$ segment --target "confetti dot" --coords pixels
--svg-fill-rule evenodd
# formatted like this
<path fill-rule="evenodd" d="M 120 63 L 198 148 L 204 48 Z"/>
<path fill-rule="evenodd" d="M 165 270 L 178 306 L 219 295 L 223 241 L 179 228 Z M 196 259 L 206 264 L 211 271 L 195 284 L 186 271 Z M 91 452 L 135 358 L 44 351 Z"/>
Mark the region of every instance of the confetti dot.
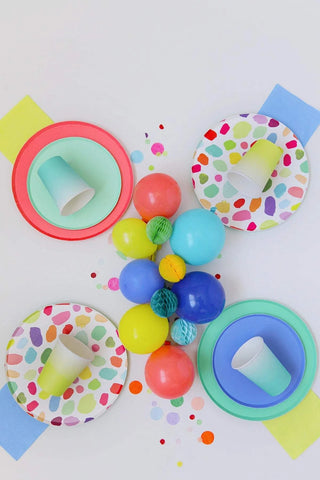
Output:
<path fill-rule="evenodd" d="M 182 467 L 183 463 L 182 461 L 178 461 L 177 464 L 178 467 Z"/>
<path fill-rule="evenodd" d="M 195 419 L 195 415 L 193 414 L 192 413 L 189 417 L 190 420 L 194 420 Z"/>
<path fill-rule="evenodd" d="M 201 435 L 201 439 L 203 444 L 209 445 L 209 444 L 213 443 L 214 439 L 214 434 L 210 431 L 204 431 Z"/>
<path fill-rule="evenodd" d="M 98 352 L 100 350 L 100 346 L 98 344 L 94 344 L 93 346 L 92 344 L 92 348 L 91 346 L 93 352 Z"/>
<path fill-rule="evenodd" d="M 204 406 L 204 399 L 201 397 L 194 397 L 191 402 L 191 405 L 193 409 L 197 411 L 201 410 Z"/>
<path fill-rule="evenodd" d="M 160 420 L 163 416 L 163 412 L 161 408 L 159 407 L 155 407 L 151 409 L 150 413 L 150 417 L 154 420 Z"/>
<path fill-rule="evenodd" d="M 172 412 L 171 412 L 167 414 L 166 419 L 169 425 L 175 425 L 180 422 L 180 417 L 178 413 Z"/>
<path fill-rule="evenodd" d="M 144 158 L 143 152 L 140 151 L 140 150 L 136 150 L 132 152 L 131 151 L 130 158 L 132 162 L 137 164 L 142 162 Z"/>
<path fill-rule="evenodd" d="M 159 129 L 163 130 L 164 128 L 163 124 L 160 124 L 159 127 Z"/>
<path fill-rule="evenodd" d="M 108 287 L 111 289 L 109 290 L 115 291 L 119 290 L 119 279 L 115 277 L 112 277 L 108 282 Z"/>
<path fill-rule="evenodd" d="M 141 393 L 143 387 L 141 382 L 137 380 L 133 381 L 129 384 L 129 390 L 132 394 L 136 395 L 140 393 Z"/>
<path fill-rule="evenodd" d="M 182 397 L 178 397 L 180 398 L 170 400 L 171 405 L 175 407 L 179 407 L 183 405 L 184 401 L 184 398 Z"/>
<path fill-rule="evenodd" d="M 159 143 L 155 143 L 151 146 L 151 150 L 154 155 L 160 155 L 164 152 L 164 148 L 163 144 Z"/>
<path fill-rule="evenodd" d="M 219 274 L 215 274 L 215 278 L 219 280 L 221 277 L 221 275 Z"/>
<path fill-rule="evenodd" d="M 202 420 L 198 419 L 197 422 L 198 425 L 201 425 L 202 424 Z"/>
<path fill-rule="evenodd" d="M 93 272 L 90 274 L 91 278 L 96 278 L 97 274 L 94 272 Z"/>
<path fill-rule="evenodd" d="M 101 289 L 102 287 L 102 285 L 100 283 L 96 285 L 97 290 L 98 289 Z"/>
<path fill-rule="evenodd" d="M 248 147 L 248 143 L 246 142 L 241 142 L 240 146 L 242 147 L 240 148 L 247 149 Z"/>
<path fill-rule="evenodd" d="M 165 444 L 165 440 L 163 439 L 161 439 L 160 442 L 161 445 L 164 445 Z"/>
<path fill-rule="evenodd" d="M 151 165 L 147 168 L 151 171 L 153 171 L 155 167 L 152 165 Z"/>
<path fill-rule="evenodd" d="M 76 388 L 76 392 L 80 394 L 84 391 L 84 387 L 82 385 L 78 385 Z"/>

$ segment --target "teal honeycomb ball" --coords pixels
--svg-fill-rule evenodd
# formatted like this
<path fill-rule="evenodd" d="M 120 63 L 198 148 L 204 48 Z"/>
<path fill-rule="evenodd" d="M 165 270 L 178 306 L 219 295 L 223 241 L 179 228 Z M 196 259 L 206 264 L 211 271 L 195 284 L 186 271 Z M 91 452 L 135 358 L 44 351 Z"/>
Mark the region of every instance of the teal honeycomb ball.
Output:
<path fill-rule="evenodd" d="M 154 293 L 151 298 L 150 305 L 154 313 L 161 317 L 168 317 L 172 315 L 176 310 L 178 306 L 178 300 L 176 295 L 170 290 L 166 288 L 161 288 Z"/>
<path fill-rule="evenodd" d="M 175 321 L 171 327 L 170 334 L 173 341 L 180 345 L 188 345 L 192 343 L 195 339 L 197 335 L 197 328 L 195 324 L 187 321 L 181 318 L 180 318 Z"/>

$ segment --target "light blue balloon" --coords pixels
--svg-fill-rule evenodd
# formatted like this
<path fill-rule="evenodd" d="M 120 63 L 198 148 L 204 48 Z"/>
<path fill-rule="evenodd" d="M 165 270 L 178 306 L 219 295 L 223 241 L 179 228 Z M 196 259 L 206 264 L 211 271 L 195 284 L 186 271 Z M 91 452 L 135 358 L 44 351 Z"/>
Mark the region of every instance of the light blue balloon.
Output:
<path fill-rule="evenodd" d="M 209 262 L 219 255 L 225 241 L 225 227 L 217 215 L 211 211 L 203 209 L 193 209 L 185 212 L 177 218 L 173 226 L 173 232 L 170 241 L 171 248 L 175 254 L 183 258 L 186 263 L 193 265 L 202 265 Z"/>

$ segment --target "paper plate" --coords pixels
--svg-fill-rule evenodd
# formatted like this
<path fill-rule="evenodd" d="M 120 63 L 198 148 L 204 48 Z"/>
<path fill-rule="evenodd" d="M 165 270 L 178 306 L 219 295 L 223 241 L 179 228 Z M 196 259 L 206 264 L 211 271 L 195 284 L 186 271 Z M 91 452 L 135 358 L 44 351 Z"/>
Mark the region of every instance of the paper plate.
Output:
<path fill-rule="evenodd" d="M 12 188 L 15 200 L 20 211 L 26 220 L 39 231 L 55 238 L 66 240 L 80 240 L 93 237 L 105 231 L 118 221 L 125 212 L 130 203 L 133 189 L 133 174 L 130 159 L 121 144 L 110 134 L 97 126 L 81 122 L 69 121 L 54 124 L 44 128 L 31 137 L 22 148 L 14 164 L 12 179 Z M 53 205 L 36 175 L 37 168 L 32 168 L 34 161 L 38 166 L 43 161 L 46 154 L 59 154 L 61 149 L 71 163 L 75 162 L 79 171 L 92 178 L 97 187 L 97 198 L 67 220 L 62 217 L 57 218 Z M 106 192 L 110 182 L 113 183 L 112 192 Z M 84 155 L 94 153 L 94 156 L 88 156 L 86 161 Z M 89 172 L 91 167 L 99 168 L 99 172 L 93 169 Z M 81 155 L 81 146 L 86 150 Z"/>
<path fill-rule="evenodd" d="M 82 137 L 68 137 L 53 142 L 42 149 L 34 159 L 28 174 L 27 186 L 30 199 L 37 212 L 48 222 L 61 228 L 79 230 L 91 227 L 97 224 L 109 215 L 117 204 L 121 191 L 121 174 L 117 163 L 108 150 L 97 143 Z M 56 204 L 38 175 L 38 169 L 45 161 L 54 156 L 60 156 L 91 186 L 95 189 L 95 196 L 87 205 L 72 215 L 62 216 Z"/>
<path fill-rule="evenodd" d="M 104 413 L 114 402 L 118 398 L 126 378 L 127 370 L 127 353 L 119 338 L 115 325 L 105 316 L 89 307 L 77 304 L 58 304 L 45 307 L 26 318 L 21 325 L 14 332 L 8 344 L 5 367 L 8 380 L 8 385 L 13 397 L 25 411 L 39 420 L 55 426 L 72 426 L 92 420 Z M 37 379 L 60 333 L 71 334 L 89 346 L 96 353 L 93 361 L 65 392 L 63 397 L 49 396 L 41 390 L 37 383 Z"/>
<path fill-rule="evenodd" d="M 192 168 L 192 176 L 195 193 L 202 206 L 207 209 L 216 207 L 216 213 L 225 225 L 237 229 L 249 231 L 264 230 L 275 226 L 287 220 L 299 207 L 306 193 L 309 180 L 309 168 L 305 151 L 301 143 L 290 129 L 275 119 L 259 114 L 245 114 L 233 116 L 222 121 L 204 134 L 195 152 Z M 263 191 L 261 197 L 252 199 L 239 193 L 230 183 L 227 178 L 228 171 L 236 164 L 252 145 L 256 141 L 262 138 L 267 139 L 283 149 L 283 154 L 277 166 Z"/>
<path fill-rule="evenodd" d="M 223 332 L 216 343 L 213 355 L 213 367 L 215 376 L 222 390 L 231 398 L 237 402 L 250 407 L 260 408 L 272 406 L 284 401 L 294 392 L 300 383 L 305 371 L 305 352 L 300 338 L 293 328 L 278 318 L 267 315 L 256 314 L 243 317 L 229 325 Z M 231 367 L 232 358 L 241 345 L 254 336 L 261 336 L 266 344 L 285 367 L 291 375 L 291 382 L 284 392 L 276 396 L 269 395 L 239 372 Z"/>
<path fill-rule="evenodd" d="M 316 347 L 312 335 L 304 322 L 293 312 L 280 304 L 264 300 L 252 300 L 237 303 L 226 308 L 218 318 L 209 324 L 202 337 L 199 345 L 198 354 L 198 369 L 201 381 L 210 398 L 221 408 L 227 412 L 240 418 L 251 420 L 268 420 L 283 415 L 300 403 L 309 391 L 312 385 L 316 371 L 317 365 L 317 356 Z M 243 405 L 237 402 L 224 392 L 216 378 L 213 367 L 213 353 L 218 339 L 228 326 L 240 318 L 258 314 L 271 316 L 280 319 L 291 327 L 298 335 L 304 348 L 305 356 L 305 368 L 303 377 L 298 386 L 288 398 L 278 404 L 267 407 L 263 407 L 259 408 Z"/>

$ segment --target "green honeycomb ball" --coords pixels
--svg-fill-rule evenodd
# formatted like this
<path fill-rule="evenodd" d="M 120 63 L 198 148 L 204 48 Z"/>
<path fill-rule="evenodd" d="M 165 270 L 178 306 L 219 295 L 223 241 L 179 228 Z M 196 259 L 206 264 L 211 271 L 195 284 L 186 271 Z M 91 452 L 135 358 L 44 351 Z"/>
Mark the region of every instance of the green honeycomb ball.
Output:
<path fill-rule="evenodd" d="M 148 237 L 151 242 L 157 245 L 161 245 L 171 238 L 172 232 L 172 225 L 170 221 L 166 217 L 160 216 L 156 216 L 150 220 L 147 224 L 146 231 Z"/>

